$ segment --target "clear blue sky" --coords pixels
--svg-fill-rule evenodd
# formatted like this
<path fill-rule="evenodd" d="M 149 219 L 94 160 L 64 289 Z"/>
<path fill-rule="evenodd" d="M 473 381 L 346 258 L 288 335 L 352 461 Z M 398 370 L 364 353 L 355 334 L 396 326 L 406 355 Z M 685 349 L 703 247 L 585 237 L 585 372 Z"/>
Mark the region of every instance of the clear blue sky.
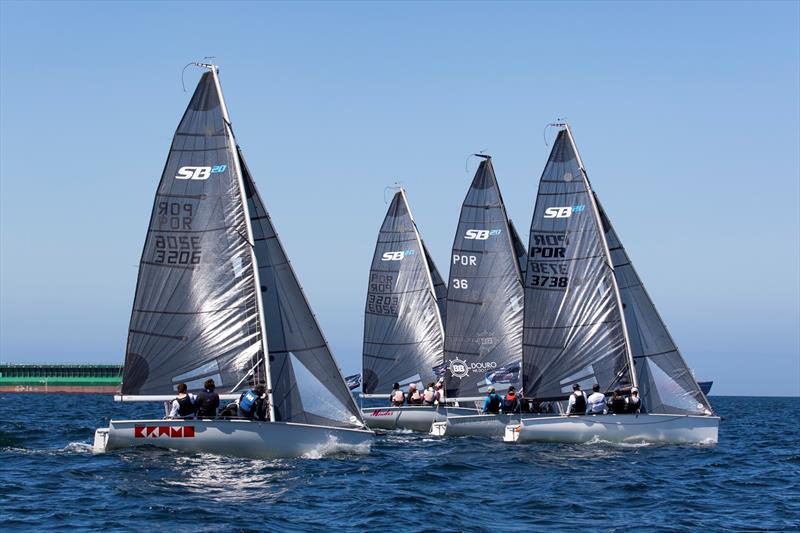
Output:
<path fill-rule="evenodd" d="M 268 208 L 342 368 L 359 372 L 365 290 L 373 246 L 385 209 L 383 188 L 399 180 L 406 186 L 418 224 L 441 270 L 446 273 L 459 208 L 476 165 L 467 155 L 486 148 L 492 155 L 510 215 L 527 236 L 538 179 L 547 157 L 542 128 L 556 117 L 569 118 L 593 184 L 672 333 L 699 378 L 714 379 L 717 394 L 800 394 L 800 236 L 800 47 L 798 2 L 628 3 L 369 3 L 1 2 L 0 11 L 0 358 L 5 362 L 122 362 L 140 252 L 153 197 L 175 127 L 191 95 L 181 89 L 181 69 L 189 61 L 215 55 L 236 132 Z M 200 73 L 188 69 L 185 82 L 191 91 Z"/>

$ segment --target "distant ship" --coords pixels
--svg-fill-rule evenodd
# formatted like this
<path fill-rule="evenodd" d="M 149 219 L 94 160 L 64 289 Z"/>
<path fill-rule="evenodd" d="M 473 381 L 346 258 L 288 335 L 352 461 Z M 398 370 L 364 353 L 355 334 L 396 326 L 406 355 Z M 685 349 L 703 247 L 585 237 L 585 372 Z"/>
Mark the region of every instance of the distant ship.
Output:
<path fill-rule="evenodd" d="M 122 365 L 89 365 L 67 364 L 61 365 L 53 364 L 49 365 L 27 364 L 0 364 L 0 393 L 84 393 L 107 394 L 118 393 L 120 389 L 122 370 Z"/>

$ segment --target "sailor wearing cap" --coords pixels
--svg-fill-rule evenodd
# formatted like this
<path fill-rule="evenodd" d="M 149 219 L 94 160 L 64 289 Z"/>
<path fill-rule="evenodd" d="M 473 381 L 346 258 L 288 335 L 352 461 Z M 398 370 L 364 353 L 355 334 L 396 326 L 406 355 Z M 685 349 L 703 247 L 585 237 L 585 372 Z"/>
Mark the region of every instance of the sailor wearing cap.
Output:
<path fill-rule="evenodd" d="M 494 414 L 499 413 L 502 404 L 502 400 L 501 396 L 496 393 L 494 386 L 490 386 L 487 390 L 487 396 L 484 401 L 483 410 L 484 413 L 492 413 Z"/>

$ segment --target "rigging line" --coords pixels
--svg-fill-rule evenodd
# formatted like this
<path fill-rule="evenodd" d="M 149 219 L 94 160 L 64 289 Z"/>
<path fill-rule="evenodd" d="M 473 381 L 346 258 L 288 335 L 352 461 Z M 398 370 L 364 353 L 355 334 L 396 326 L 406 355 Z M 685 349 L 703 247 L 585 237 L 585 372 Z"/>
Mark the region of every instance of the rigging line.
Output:
<path fill-rule="evenodd" d="M 188 67 L 193 66 L 197 66 L 203 68 L 208 68 L 208 66 L 196 61 L 192 61 L 183 67 L 181 75 L 181 81 L 184 94 L 187 92 L 185 85 L 184 77 L 185 71 Z M 209 59 L 215 59 L 217 56 L 205 56 L 202 61 Z"/>
<path fill-rule="evenodd" d="M 557 117 L 554 122 L 546 124 L 543 129 L 543 138 L 545 146 L 549 147 L 546 136 L 547 130 L 551 127 L 563 127 L 566 125 L 567 117 Z"/>
<path fill-rule="evenodd" d="M 391 190 L 396 191 L 402 190 L 402 182 L 400 181 L 395 181 L 393 186 L 386 186 L 383 193 L 384 199 L 384 204 L 388 204 L 386 193 Z"/>
<path fill-rule="evenodd" d="M 476 153 L 475 153 L 468 155 L 465 161 L 465 173 L 467 174 L 469 173 L 468 169 L 468 165 L 470 158 L 474 157 L 478 157 L 486 159 L 491 159 L 491 156 L 485 155 L 484 154 L 487 150 L 487 148 L 485 148 Z"/>

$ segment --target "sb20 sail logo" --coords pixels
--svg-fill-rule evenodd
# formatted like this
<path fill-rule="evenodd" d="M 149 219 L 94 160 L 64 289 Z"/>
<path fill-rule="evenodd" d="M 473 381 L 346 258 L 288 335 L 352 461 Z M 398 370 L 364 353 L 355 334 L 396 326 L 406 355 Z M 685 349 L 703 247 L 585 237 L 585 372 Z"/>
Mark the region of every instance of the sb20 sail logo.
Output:
<path fill-rule="evenodd" d="M 585 205 L 581 204 L 580 205 L 561 207 L 550 207 L 545 209 L 544 218 L 566 218 L 570 217 L 573 213 L 577 213 L 581 212 L 585 210 Z"/>
<path fill-rule="evenodd" d="M 409 250 L 389 252 L 385 252 L 382 256 L 381 261 L 397 261 L 401 260 L 406 256 L 414 255 L 416 253 L 414 249 L 409 249 Z"/>
<path fill-rule="evenodd" d="M 487 240 L 491 236 L 501 235 L 501 229 L 483 230 L 471 229 L 467 229 L 464 238 L 468 240 Z"/>
<path fill-rule="evenodd" d="M 225 172 L 227 165 L 216 165 L 214 166 L 184 166 L 179 169 L 175 178 L 181 180 L 207 180 L 212 174 Z"/>

